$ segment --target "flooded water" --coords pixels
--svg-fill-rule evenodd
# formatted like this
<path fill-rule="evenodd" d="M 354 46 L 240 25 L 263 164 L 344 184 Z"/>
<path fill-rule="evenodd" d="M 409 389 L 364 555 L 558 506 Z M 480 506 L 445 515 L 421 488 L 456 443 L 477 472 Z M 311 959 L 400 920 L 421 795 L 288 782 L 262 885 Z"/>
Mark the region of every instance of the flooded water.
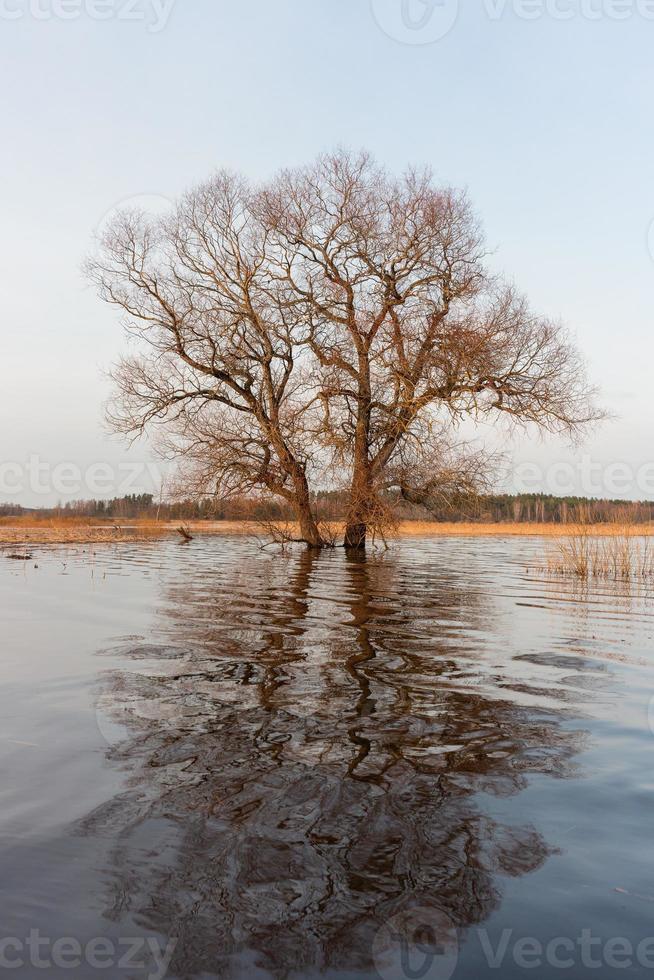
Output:
<path fill-rule="evenodd" d="M 275 555 L 242 538 L 206 538 L 182 548 L 176 542 L 126 545 L 102 550 L 40 550 L 29 563 L 0 560 L 2 627 L 0 718 L 0 966 L 17 976 L 214 978 L 355 977 L 389 980 L 648 975 L 654 970 L 654 745 L 649 706 L 654 681 L 653 609 L 649 596 L 602 584 L 587 591 L 539 572 L 544 544 L 536 539 L 408 539 L 385 554 L 352 559 L 342 553 Z"/>

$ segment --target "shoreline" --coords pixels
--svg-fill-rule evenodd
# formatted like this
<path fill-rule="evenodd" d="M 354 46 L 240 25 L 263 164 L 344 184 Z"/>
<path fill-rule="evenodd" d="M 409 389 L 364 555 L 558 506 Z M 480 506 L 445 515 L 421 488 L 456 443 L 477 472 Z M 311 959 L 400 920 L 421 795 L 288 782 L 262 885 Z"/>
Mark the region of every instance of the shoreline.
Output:
<path fill-rule="evenodd" d="M 4 553 L 13 546 L 104 544 L 130 543 L 138 541 L 152 541 L 168 537 L 176 537 L 179 522 L 163 522 L 133 521 L 126 525 L 102 526 L 71 522 L 59 524 L 47 523 L 40 525 L 14 523 L 3 526 L 0 522 L 0 552 Z M 654 536 L 654 524 L 635 525 L 601 524 L 587 525 L 544 523 L 492 523 L 403 521 L 388 537 L 388 541 L 414 537 L 568 537 L 580 534 L 597 537 L 624 535 L 644 537 Z M 184 522 L 194 536 L 250 535 L 265 539 L 267 530 L 254 522 L 232 521 L 198 522 Z"/>

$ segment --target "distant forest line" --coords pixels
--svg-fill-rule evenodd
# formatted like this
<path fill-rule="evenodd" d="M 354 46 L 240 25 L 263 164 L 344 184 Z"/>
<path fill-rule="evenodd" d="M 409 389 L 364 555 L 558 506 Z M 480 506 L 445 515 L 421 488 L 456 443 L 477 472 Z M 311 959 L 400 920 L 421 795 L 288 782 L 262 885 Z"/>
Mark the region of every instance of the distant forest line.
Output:
<path fill-rule="evenodd" d="M 648 523 L 654 520 L 654 502 L 593 499 L 572 496 L 563 497 L 541 494 L 496 494 L 455 501 L 426 509 L 396 498 L 395 502 L 398 520 L 432 520 L 437 522 L 522 523 L 565 523 L 578 521 L 602 523 Z M 0 505 L 0 517 L 61 518 L 121 521 L 133 519 L 168 520 L 257 520 L 268 521 L 293 519 L 290 509 L 273 500 L 252 499 L 226 500 L 208 498 L 170 502 L 158 502 L 153 495 L 143 493 L 107 500 L 88 500 L 68 502 L 51 508 L 26 508 L 10 504 Z M 342 520 L 346 514 L 347 496 L 342 492 L 335 491 L 316 494 L 313 498 L 315 512 L 321 520 Z"/>

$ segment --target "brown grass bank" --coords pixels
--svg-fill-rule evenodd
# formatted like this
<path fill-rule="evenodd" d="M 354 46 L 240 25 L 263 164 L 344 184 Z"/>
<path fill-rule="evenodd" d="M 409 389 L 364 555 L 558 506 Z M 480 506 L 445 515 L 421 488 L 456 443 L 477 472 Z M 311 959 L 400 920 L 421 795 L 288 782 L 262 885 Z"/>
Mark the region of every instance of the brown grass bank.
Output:
<path fill-rule="evenodd" d="M 50 544 L 107 544 L 139 540 L 149 540 L 170 535 L 176 536 L 179 522 L 161 522 L 138 520 L 127 522 L 123 525 L 78 519 L 39 519 L 20 517 L 0 520 L 0 546 Z M 487 537 L 541 536 L 550 538 L 575 537 L 579 531 L 579 524 L 533 523 L 495 523 L 404 521 L 399 524 L 395 537 L 419 537 L 452 536 Z M 237 534 L 265 536 L 265 531 L 257 523 L 236 521 L 196 522 L 185 522 L 194 535 L 220 535 Z M 611 524 L 591 524 L 584 528 L 585 535 L 604 538 L 621 533 L 622 527 Z M 631 533 L 638 536 L 654 536 L 654 523 L 632 526 Z"/>

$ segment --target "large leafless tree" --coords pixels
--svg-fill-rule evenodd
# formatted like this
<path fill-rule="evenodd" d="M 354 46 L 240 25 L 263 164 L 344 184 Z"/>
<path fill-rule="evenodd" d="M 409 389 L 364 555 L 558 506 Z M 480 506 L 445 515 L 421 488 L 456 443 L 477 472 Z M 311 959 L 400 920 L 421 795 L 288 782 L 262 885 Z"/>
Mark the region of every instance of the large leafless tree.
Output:
<path fill-rule="evenodd" d="M 312 166 L 280 174 L 261 194 L 261 219 L 270 229 L 280 253 L 279 278 L 304 315 L 309 346 L 321 370 L 325 437 L 350 473 L 350 499 L 345 545 L 363 548 L 369 526 L 378 519 L 384 490 L 396 489 L 409 499 L 426 501 L 445 484 L 453 491 L 470 489 L 480 477 L 479 456 L 454 459 L 443 430 L 446 421 L 502 415 L 546 429 L 572 432 L 598 417 L 579 355 L 558 324 L 532 313 L 523 297 L 487 272 L 482 235 L 465 194 L 435 186 L 429 173 L 409 170 L 400 179 L 392 179 L 367 156 L 339 152 L 321 157 Z"/>
<path fill-rule="evenodd" d="M 417 503 L 469 493 L 485 481 L 485 456 L 456 451 L 450 433 L 462 419 L 501 416 L 549 430 L 573 432 L 598 417 L 578 353 L 559 324 L 532 313 L 523 297 L 488 272 L 481 231 L 465 194 L 435 185 L 429 173 L 412 170 L 392 179 L 366 155 L 335 152 L 302 169 L 282 172 L 264 187 L 252 188 L 236 177 L 221 173 L 183 198 L 172 216 L 155 222 L 140 214 L 121 215 L 105 235 L 89 270 L 105 298 L 125 311 L 129 328 L 144 344 L 115 372 L 119 396 L 113 422 L 121 430 L 137 434 L 151 424 L 163 426 L 173 451 L 192 466 L 198 490 L 212 486 L 222 495 L 263 491 L 281 496 L 295 508 L 302 540 L 315 547 L 324 543 L 311 504 L 311 482 L 329 465 L 332 480 L 349 486 L 349 504 L 345 540 L 347 547 L 364 548 L 369 529 L 383 523 L 390 492 Z"/>

